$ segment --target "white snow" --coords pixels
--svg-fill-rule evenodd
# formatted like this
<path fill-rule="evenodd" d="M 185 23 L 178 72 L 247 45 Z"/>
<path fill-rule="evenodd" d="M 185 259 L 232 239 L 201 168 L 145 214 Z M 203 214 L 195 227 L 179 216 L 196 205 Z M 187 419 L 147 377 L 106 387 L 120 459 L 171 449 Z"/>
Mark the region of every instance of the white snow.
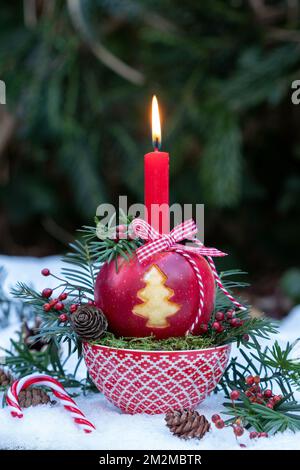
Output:
<path fill-rule="evenodd" d="M 195 440 L 183 441 L 171 435 L 164 423 L 164 415 L 126 415 L 112 405 L 100 394 L 92 394 L 75 398 L 76 402 L 89 419 L 95 424 L 97 430 L 90 434 L 85 434 L 76 427 L 68 414 L 59 403 L 53 406 L 44 405 L 24 410 L 24 419 L 11 418 L 7 408 L 0 409 L 0 448 L 13 449 L 96 449 L 100 450 L 127 449 L 146 449 L 150 450 L 159 449 L 193 450 L 210 449 L 241 449 L 235 438 L 231 429 L 218 430 L 214 427 L 204 437 L 201 441 Z M 60 269 L 60 262 L 58 257 L 50 257 L 41 259 L 0 256 L 0 266 L 4 266 L 7 272 L 5 290 L 9 293 L 10 288 L 18 281 L 22 281 L 33 284 L 38 290 L 53 285 L 52 279 L 42 277 L 39 272 L 43 267 L 47 267 L 54 272 L 59 273 Z M 300 449 L 300 433 L 294 434 L 290 430 L 269 438 L 262 438 L 252 441 L 245 437 L 240 438 L 239 442 L 247 445 L 247 449 Z M 300 307 L 296 307 L 281 324 L 280 333 L 276 338 L 282 343 L 294 341 L 299 335 Z M 222 413 L 222 403 L 224 398 L 221 394 L 211 396 L 199 406 L 198 411 L 210 418 L 213 413 Z M 9 340 L 17 329 L 18 325 L 15 321 L 5 329 L 0 330 L 0 347 L 9 347 Z M 300 358 L 300 345 L 294 356 Z M 79 373 L 85 374 L 84 364 Z M 69 367 L 73 369 L 71 359 Z"/>

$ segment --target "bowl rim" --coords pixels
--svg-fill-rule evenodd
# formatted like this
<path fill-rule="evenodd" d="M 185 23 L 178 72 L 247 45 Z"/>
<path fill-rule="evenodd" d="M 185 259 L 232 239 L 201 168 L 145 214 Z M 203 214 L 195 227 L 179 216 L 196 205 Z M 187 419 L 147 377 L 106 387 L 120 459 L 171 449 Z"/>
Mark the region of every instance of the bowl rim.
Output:
<path fill-rule="evenodd" d="M 83 346 L 87 345 L 92 348 L 94 347 L 98 349 L 99 348 L 110 349 L 120 351 L 124 351 L 128 353 L 133 352 L 143 353 L 148 354 L 154 354 L 152 353 L 161 354 L 165 354 L 184 353 L 188 353 L 209 351 L 216 350 L 224 348 L 231 349 L 231 343 L 226 344 L 208 348 L 195 349 L 181 350 L 165 351 L 167 350 L 153 350 L 133 349 L 121 348 L 109 346 L 98 344 L 91 344 L 87 342 L 83 342 Z"/>

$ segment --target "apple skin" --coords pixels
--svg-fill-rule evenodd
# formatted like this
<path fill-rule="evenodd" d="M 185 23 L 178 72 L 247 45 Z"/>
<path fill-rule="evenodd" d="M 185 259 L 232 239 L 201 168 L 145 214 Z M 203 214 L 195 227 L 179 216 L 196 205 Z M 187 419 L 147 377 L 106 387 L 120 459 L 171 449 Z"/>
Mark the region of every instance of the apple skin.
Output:
<path fill-rule="evenodd" d="M 158 339 L 164 339 L 170 337 L 184 336 L 193 323 L 198 310 L 199 296 L 199 289 L 197 279 L 193 269 L 188 261 L 180 254 L 171 251 L 157 254 L 152 257 L 146 263 L 140 264 L 136 256 L 127 261 L 122 258 L 118 258 L 119 268 L 117 273 L 114 261 L 103 265 L 97 277 L 95 287 L 95 303 L 103 311 L 107 318 L 109 331 L 113 332 L 116 336 L 143 337 L 153 334 Z M 180 305 L 180 309 L 173 315 L 168 317 L 168 326 L 163 328 L 151 327 L 146 327 L 147 319 L 132 312 L 134 306 L 142 302 L 137 296 L 137 292 L 145 287 L 144 274 L 154 264 L 168 277 L 164 285 L 174 290 L 174 295 L 168 299 Z M 212 271 L 205 258 L 197 255 L 192 255 L 200 271 L 204 287 L 204 306 L 201 320 L 193 334 L 200 334 L 199 325 L 208 322 L 214 307 L 215 295 L 215 283 Z"/>

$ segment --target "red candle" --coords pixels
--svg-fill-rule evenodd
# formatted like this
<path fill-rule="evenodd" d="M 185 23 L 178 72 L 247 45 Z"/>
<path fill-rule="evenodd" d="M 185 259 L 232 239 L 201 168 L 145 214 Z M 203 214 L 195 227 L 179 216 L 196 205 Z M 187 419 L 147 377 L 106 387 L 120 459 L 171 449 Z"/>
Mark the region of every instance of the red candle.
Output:
<path fill-rule="evenodd" d="M 145 217 L 147 222 L 160 233 L 165 233 L 169 232 L 169 154 L 165 152 L 161 152 L 159 149 L 161 142 L 161 131 L 158 104 L 155 95 L 152 101 L 152 139 L 154 148 L 154 152 L 147 153 L 144 157 L 144 188 L 146 212 Z"/>

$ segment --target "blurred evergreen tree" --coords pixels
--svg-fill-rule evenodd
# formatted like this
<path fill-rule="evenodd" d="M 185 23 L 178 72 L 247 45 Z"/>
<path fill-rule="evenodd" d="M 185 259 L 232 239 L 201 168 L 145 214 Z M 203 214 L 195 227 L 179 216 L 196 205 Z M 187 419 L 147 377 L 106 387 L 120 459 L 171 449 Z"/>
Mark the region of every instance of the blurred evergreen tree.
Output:
<path fill-rule="evenodd" d="M 103 201 L 115 203 L 119 194 L 128 194 L 132 203 L 143 199 L 143 154 L 151 148 L 149 106 L 153 92 L 159 96 L 163 117 L 163 148 L 171 152 L 171 186 L 173 202 L 204 202 L 206 206 L 206 241 L 236 254 L 238 264 L 253 271 L 276 269 L 299 264 L 300 186 L 299 161 L 299 109 L 291 103 L 291 81 L 299 79 L 300 53 L 300 1 L 226 0 L 158 0 L 24 0 L 23 5 L 18 2 L 9 2 L 1 6 L 0 27 L 0 77 L 7 84 L 7 106 L 0 109 L 2 131 L 0 135 L 0 201 L 3 211 L 0 221 L 3 251 L 16 252 L 32 245 L 43 245 L 46 231 L 51 233 L 40 253 L 58 248 L 49 241 L 54 238 L 65 242 L 75 228 L 93 216 L 96 206 Z"/>

